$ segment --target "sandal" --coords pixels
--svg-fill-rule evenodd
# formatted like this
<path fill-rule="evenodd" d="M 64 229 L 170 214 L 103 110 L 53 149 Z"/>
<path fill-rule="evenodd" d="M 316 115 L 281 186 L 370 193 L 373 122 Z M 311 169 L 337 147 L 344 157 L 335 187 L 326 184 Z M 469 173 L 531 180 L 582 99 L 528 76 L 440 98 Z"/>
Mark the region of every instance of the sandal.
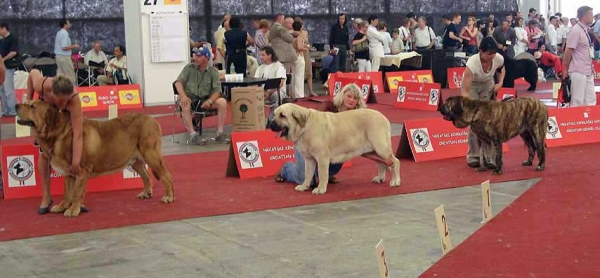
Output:
<path fill-rule="evenodd" d="M 277 183 L 281 183 L 285 182 L 285 181 L 281 174 L 282 170 L 282 168 L 275 174 L 274 178 Z"/>

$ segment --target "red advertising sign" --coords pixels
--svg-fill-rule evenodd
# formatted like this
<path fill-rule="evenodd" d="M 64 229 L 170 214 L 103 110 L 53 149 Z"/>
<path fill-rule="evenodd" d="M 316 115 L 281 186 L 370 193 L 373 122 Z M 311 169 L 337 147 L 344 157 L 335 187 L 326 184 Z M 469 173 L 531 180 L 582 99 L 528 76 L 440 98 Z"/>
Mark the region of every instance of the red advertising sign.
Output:
<path fill-rule="evenodd" d="M 507 99 L 515 99 L 517 96 L 517 92 L 515 88 L 501 88 L 497 93 L 496 100 L 501 101 Z"/>
<path fill-rule="evenodd" d="M 600 142 L 600 106 L 585 106 L 583 107 L 571 107 L 560 109 L 549 109 L 548 129 L 546 135 L 546 143 L 548 147 L 554 147 L 571 145 L 575 145 Z"/>
<path fill-rule="evenodd" d="M 35 147 L 31 145 L 2 146 L 1 158 L 4 169 L 2 177 L 3 185 L 3 194 L 5 199 L 13 199 L 33 197 L 40 197 L 42 192 L 41 185 L 41 177 L 38 170 L 39 149 Z M 143 183 L 138 174 L 128 167 L 121 172 L 113 174 L 90 179 L 88 181 L 86 192 L 96 192 L 143 188 Z M 51 173 L 51 194 L 56 195 L 60 195 L 64 193 L 64 178 L 52 170 Z"/>
<path fill-rule="evenodd" d="M 430 83 L 434 83 L 432 72 L 431 70 L 418 70 L 416 71 L 406 71 L 386 72 L 386 78 L 390 92 L 395 92 L 398 88 L 398 82 L 407 82 Z"/>
<path fill-rule="evenodd" d="M 600 60 L 597 60 L 597 61 L 593 63 L 594 74 L 594 78 L 596 79 L 600 79 Z"/>
<path fill-rule="evenodd" d="M 363 98 L 366 103 L 377 103 L 376 98 L 372 90 L 372 84 L 370 80 L 365 79 L 361 79 L 343 78 L 337 77 L 334 83 L 333 93 L 331 96 L 332 99 L 341 91 L 343 87 L 349 84 L 354 83 L 360 88 L 361 92 Z"/>
<path fill-rule="evenodd" d="M 76 88 L 82 103 L 82 111 L 108 111 L 110 105 L 116 104 L 119 110 L 124 109 L 139 108 L 143 107 L 139 84 L 133 84 L 129 85 L 117 85 L 103 86 L 81 87 Z M 21 89 L 15 91 L 17 102 L 21 104 L 26 94 L 26 90 Z M 38 94 L 36 93 L 33 99 L 38 99 Z"/>
<path fill-rule="evenodd" d="M 376 71 L 378 72 L 364 72 L 338 73 L 339 77 L 346 78 L 356 79 L 363 80 L 361 79 L 370 80 L 372 83 L 372 87 L 373 91 L 375 94 L 384 93 L 384 88 L 383 83 L 382 72 Z"/>
<path fill-rule="evenodd" d="M 457 67 L 453 68 L 448 68 L 447 71 L 447 80 L 448 88 L 453 89 L 461 88 L 464 71 L 465 71 L 466 67 Z"/>
<path fill-rule="evenodd" d="M 453 126 L 452 122 L 443 120 L 443 118 L 430 118 L 432 119 L 409 120 L 404 121 L 404 126 L 396 156 L 400 158 L 413 158 L 416 162 L 438 160 L 459 157 L 466 157 L 468 149 L 468 129 L 459 129 Z M 507 145 L 503 143 L 503 152 L 509 151 Z"/>
<path fill-rule="evenodd" d="M 294 161 L 294 147 L 292 143 L 283 139 L 277 138 L 275 133 L 269 130 L 245 132 L 235 132 L 231 134 L 231 143 L 227 174 L 227 176 L 238 176 L 242 179 L 271 176 L 275 175 L 285 162 Z"/>
<path fill-rule="evenodd" d="M 437 111 L 439 101 L 441 97 L 441 86 L 437 83 L 426 83 L 404 82 L 397 82 L 397 90 L 398 96 L 394 107 L 430 111 Z"/>

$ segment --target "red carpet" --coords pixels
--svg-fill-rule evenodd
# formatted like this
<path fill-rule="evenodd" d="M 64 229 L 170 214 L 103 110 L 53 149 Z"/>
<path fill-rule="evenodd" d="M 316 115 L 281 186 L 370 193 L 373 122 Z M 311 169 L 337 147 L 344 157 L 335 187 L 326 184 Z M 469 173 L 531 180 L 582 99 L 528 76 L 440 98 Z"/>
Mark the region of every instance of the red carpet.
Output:
<path fill-rule="evenodd" d="M 600 255 L 600 238 L 596 235 L 600 227 L 600 223 L 597 219 L 600 214 L 600 191 L 597 187 L 597 175 L 588 173 L 562 175 L 544 178 L 521 196 L 512 204 L 420 276 L 423 277 L 599 277 L 598 262 Z M 582 165 L 586 165 L 586 161 L 580 161 Z"/>
<path fill-rule="evenodd" d="M 36 213 L 39 202 L 38 198 L 6 201 L 0 201 L 0 241 L 15 239 L 119 227 L 179 219 L 271 209 L 409 193 L 478 184 L 488 179 L 494 182 L 518 180 L 544 176 L 545 177 L 595 170 L 596 163 L 583 159 L 583 152 L 588 157 L 599 157 L 600 149 L 595 145 L 555 148 L 548 150 L 547 170 L 542 173 L 536 172 L 530 167 L 523 167 L 519 164 L 526 156 L 526 150 L 520 140 L 510 141 L 511 150 L 505 156 L 504 176 L 492 176 L 491 172 L 479 173 L 465 166 L 465 159 L 461 158 L 419 163 L 403 160 L 401 168 L 402 185 L 397 188 L 391 188 L 386 184 L 373 184 L 369 181 L 376 173 L 376 166 L 369 160 L 361 158 L 356 159 L 352 170 L 344 170 L 339 176 L 341 183 L 329 186 L 327 194 L 316 197 L 309 192 L 300 193 L 293 190 L 294 185 L 276 183 L 269 177 L 242 181 L 234 178 L 225 178 L 226 152 L 215 152 L 198 154 L 167 156 L 165 160 L 175 179 L 176 202 L 171 205 L 160 204 L 159 200 L 164 191 L 161 184 L 155 183 L 155 197 L 148 201 L 141 201 L 134 198 L 138 192 L 133 190 L 86 194 L 86 204 L 93 212 L 81 216 L 77 219 L 67 219 L 60 215 L 53 214 L 39 217 Z M 564 164 L 565 161 L 580 161 L 581 163 Z M 394 144 L 398 144 L 399 138 L 395 137 Z M 586 169 L 581 169 L 582 164 L 588 165 Z M 54 197 L 55 202 L 59 202 L 59 197 Z"/>

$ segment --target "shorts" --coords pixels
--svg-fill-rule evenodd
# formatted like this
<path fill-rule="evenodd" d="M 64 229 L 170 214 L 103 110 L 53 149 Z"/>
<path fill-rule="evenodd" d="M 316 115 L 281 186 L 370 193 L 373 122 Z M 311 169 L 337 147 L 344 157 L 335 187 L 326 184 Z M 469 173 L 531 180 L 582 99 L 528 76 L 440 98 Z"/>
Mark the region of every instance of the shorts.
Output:
<path fill-rule="evenodd" d="M 209 98 L 201 98 L 197 96 L 193 95 L 192 95 L 190 96 L 189 96 L 191 104 L 189 105 L 191 106 L 190 108 L 192 111 L 199 112 L 203 109 L 201 109 L 202 104 Z M 182 109 L 180 105 L 179 104 L 180 100 L 177 100 L 177 112 L 180 113 Z"/>

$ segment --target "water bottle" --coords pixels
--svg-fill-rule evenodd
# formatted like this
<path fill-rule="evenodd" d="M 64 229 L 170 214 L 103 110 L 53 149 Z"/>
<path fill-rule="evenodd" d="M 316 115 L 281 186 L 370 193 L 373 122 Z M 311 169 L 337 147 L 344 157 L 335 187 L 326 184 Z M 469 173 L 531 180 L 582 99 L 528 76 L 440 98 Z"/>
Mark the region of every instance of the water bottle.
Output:
<path fill-rule="evenodd" d="M 235 71 L 235 67 L 233 63 L 232 63 L 230 67 L 230 74 L 235 74 L 236 72 Z"/>

